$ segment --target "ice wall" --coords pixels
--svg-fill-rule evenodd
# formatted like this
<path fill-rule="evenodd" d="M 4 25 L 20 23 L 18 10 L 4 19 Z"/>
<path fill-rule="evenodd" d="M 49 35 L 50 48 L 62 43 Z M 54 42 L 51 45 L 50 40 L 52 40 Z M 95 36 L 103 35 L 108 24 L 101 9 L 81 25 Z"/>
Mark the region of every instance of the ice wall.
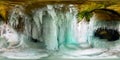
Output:
<path fill-rule="evenodd" d="M 27 37 L 28 41 L 32 40 L 34 41 L 38 41 L 44 43 L 43 46 L 44 46 L 49 50 L 57 50 L 63 48 L 73 48 L 79 44 L 76 41 L 77 38 L 75 33 L 77 28 L 77 21 L 76 17 L 77 11 L 74 6 L 75 5 L 67 5 L 59 4 L 57 5 L 46 5 L 46 6 L 41 8 L 37 8 L 33 10 L 32 9 L 31 15 L 27 15 L 24 10 L 25 8 L 22 6 L 18 6 L 20 5 L 15 6 L 13 10 L 10 11 L 9 20 L 8 19 L 8 24 L 13 27 L 13 28 L 17 30 L 18 33 L 21 37 L 21 34 L 25 36 L 26 38 L 24 38 L 25 40 Z"/>
<path fill-rule="evenodd" d="M 47 49 L 54 50 L 58 50 L 58 48 L 62 47 L 60 46 L 65 46 L 69 44 L 74 44 L 72 45 L 76 44 L 75 39 L 76 41 L 74 34 L 74 30 L 72 29 L 76 26 L 73 25 L 77 22 L 73 22 L 77 20 L 75 18 L 77 11 L 72 7 L 74 6 L 69 6 L 65 7 L 64 5 L 47 5 L 47 6 L 41 9 L 38 9 L 35 13 L 34 17 L 34 21 L 36 21 L 37 28 L 38 27 L 40 27 L 39 23 L 40 24 L 41 24 L 42 35 L 41 33 L 42 37 L 43 35 L 42 39 L 43 37 L 43 41 L 45 41 L 45 46 L 46 44 Z"/>

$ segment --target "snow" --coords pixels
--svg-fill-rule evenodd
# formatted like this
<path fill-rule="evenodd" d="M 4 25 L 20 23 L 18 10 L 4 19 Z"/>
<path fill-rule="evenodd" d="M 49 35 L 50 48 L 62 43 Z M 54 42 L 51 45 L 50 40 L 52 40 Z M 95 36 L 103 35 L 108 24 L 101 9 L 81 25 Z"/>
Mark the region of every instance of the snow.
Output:
<path fill-rule="evenodd" d="M 3 57 L 6 57 L 10 59 L 41 59 L 41 58 L 46 57 L 49 55 L 44 50 L 40 50 L 40 49 L 27 49 L 23 51 L 16 51 L 16 50 L 15 51 L 14 50 L 9 52 L 9 51 L 8 52 L 5 52 L 2 54 Z M 13 51 L 14 51 L 14 52 Z"/>

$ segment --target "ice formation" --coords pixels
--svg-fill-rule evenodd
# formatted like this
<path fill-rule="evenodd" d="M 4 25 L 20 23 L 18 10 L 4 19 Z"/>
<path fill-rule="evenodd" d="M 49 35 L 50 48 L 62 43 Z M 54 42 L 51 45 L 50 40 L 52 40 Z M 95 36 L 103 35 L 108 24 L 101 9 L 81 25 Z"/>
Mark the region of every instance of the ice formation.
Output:
<path fill-rule="evenodd" d="M 9 45 L 8 48 L 10 48 L 15 47 L 13 46 L 19 43 L 18 35 L 17 32 L 13 29 L 11 29 L 13 28 L 7 25 L 8 24 L 5 24 L 1 25 L 1 38 L 5 39 Z"/>
<path fill-rule="evenodd" d="M 42 56 L 38 56 L 43 52 L 43 55 L 48 56 L 48 54 L 55 56 L 55 58 L 59 56 L 62 58 L 70 56 L 76 58 L 87 57 L 96 56 L 100 57 L 101 56 L 110 56 L 109 55 L 101 54 L 107 51 L 112 52 L 108 50 L 110 49 L 105 49 L 103 48 L 108 48 L 114 46 L 118 47 L 116 46 L 118 45 L 120 41 L 118 40 L 114 42 L 109 42 L 102 40 L 98 38 L 93 35 L 96 30 L 100 27 L 106 27 L 109 25 L 110 27 L 108 28 L 113 29 L 119 29 L 119 21 L 115 22 L 107 22 L 99 20 L 98 21 L 96 17 L 94 14 L 88 23 L 84 17 L 82 21 L 81 19 L 81 22 L 77 23 L 77 19 L 76 17 L 77 13 L 77 9 L 72 5 L 57 4 L 55 5 L 46 5 L 43 7 L 37 8 L 33 10 L 32 10 L 30 14 L 27 14 L 24 9 L 26 8 L 21 5 L 16 5 L 13 9 L 9 11 L 9 15 L 7 23 L 1 23 L 0 26 L 0 48 L 4 47 L 7 48 L 20 48 L 20 52 L 17 51 L 18 54 L 24 55 L 24 52 L 27 59 L 28 58 L 32 58 L 28 56 L 29 53 L 31 57 L 32 56 L 34 55 L 35 58 L 38 58 Z M 14 52 L 9 52 L 9 54 L 5 53 L 3 55 L 14 58 L 16 53 L 16 51 L 13 55 L 9 55 Z M 20 57 L 20 55 L 16 58 L 24 58 L 24 56 Z M 35 56 L 36 54 L 37 56 L 37 57 Z M 52 51 L 52 55 L 51 53 Z M 25 49 L 22 49 L 23 48 Z M 41 50 L 43 51 L 40 51 Z"/>
<path fill-rule="evenodd" d="M 87 39 L 89 43 L 90 44 L 97 48 L 105 48 L 116 47 L 114 46 L 119 45 L 120 42 L 119 38 L 117 41 L 111 42 L 106 41 L 106 39 L 101 39 L 97 37 L 94 36 L 94 33 L 97 29 L 102 28 L 106 29 L 119 30 L 119 25 L 120 21 L 119 20 L 117 21 L 104 21 L 97 18 L 95 14 L 94 14 L 89 23 L 89 27 L 90 27 L 88 31 L 86 37 L 87 35 Z M 112 33 L 114 33 L 113 31 Z M 110 37 L 110 36 L 109 35 L 109 37 Z"/>
<path fill-rule="evenodd" d="M 73 48 L 78 45 L 80 45 L 76 42 L 77 40 L 77 36 L 76 34 L 78 33 L 75 34 L 77 27 L 76 25 L 77 21 L 76 17 L 77 11 L 74 7 L 74 5 L 69 5 L 65 7 L 63 6 L 65 5 L 61 5 L 57 4 L 59 5 L 47 5 L 44 7 L 33 10 L 31 12 L 32 15 L 27 15 L 24 11 L 24 7 L 19 5 L 16 5 L 13 9 L 9 11 L 9 21 L 8 19 L 7 24 L 11 26 L 12 28 L 16 30 L 17 34 L 15 35 L 17 40 L 20 40 L 20 43 L 22 40 L 22 43 L 19 44 L 22 45 L 20 44 L 27 46 L 25 45 L 30 45 L 30 42 L 30 41 L 35 43 L 37 45 L 37 44 L 38 42 L 41 44 L 38 44 L 39 45 L 41 45 L 42 42 L 42 44 L 46 49 L 51 50 L 58 50 L 62 48 L 68 48 L 66 47 Z M 17 35 L 20 37 L 17 38 Z M 28 41 L 29 43 L 27 43 Z M 30 17 L 31 16 L 33 17 Z"/>
<path fill-rule="evenodd" d="M 77 33 L 76 36 L 77 34 L 77 39 L 79 43 L 81 48 L 89 48 L 90 47 L 87 41 L 86 35 L 89 34 L 87 32 L 89 28 L 89 23 L 86 19 L 85 16 L 78 24 L 76 31 L 77 29 Z M 79 33 L 79 34 L 78 35 L 78 33 Z"/>

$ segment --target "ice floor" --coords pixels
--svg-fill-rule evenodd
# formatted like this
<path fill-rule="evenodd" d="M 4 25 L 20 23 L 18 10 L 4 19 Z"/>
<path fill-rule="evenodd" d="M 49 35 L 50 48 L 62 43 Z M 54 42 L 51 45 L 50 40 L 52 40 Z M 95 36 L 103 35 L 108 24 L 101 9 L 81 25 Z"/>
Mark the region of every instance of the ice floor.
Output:
<path fill-rule="evenodd" d="M 80 49 L 74 50 L 70 50 L 68 49 L 67 51 L 67 49 L 63 51 L 47 51 L 43 49 L 1 49 L 0 54 L 0 60 L 17 60 L 15 59 L 23 60 L 27 59 L 30 60 L 28 59 L 33 60 L 39 59 L 42 60 L 57 60 L 70 59 L 74 59 L 72 60 L 77 59 L 82 59 L 80 60 L 87 59 L 93 60 L 100 59 L 104 59 L 102 60 L 110 59 L 114 59 L 112 60 L 116 59 L 119 60 L 120 58 L 119 59 L 120 53 L 120 51 L 113 50 L 103 49 L 97 49 L 94 48 L 90 49 L 86 49 L 82 50 Z"/>

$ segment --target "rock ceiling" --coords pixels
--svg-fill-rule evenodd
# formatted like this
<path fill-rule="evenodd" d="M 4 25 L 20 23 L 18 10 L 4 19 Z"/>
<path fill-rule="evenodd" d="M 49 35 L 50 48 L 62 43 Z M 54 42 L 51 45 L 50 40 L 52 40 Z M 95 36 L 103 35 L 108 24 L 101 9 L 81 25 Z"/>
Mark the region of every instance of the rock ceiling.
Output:
<path fill-rule="evenodd" d="M 26 9 L 27 7 L 26 12 L 29 13 L 29 11 L 30 11 L 35 8 L 39 8 L 42 7 L 47 4 L 67 4 L 65 5 L 70 4 L 74 4 L 78 7 L 79 11 L 88 11 L 98 8 L 104 8 L 113 9 L 119 12 L 120 10 L 120 4 L 119 0 L 1 0 L 0 3 L 0 15 L 2 15 L 6 20 L 7 16 L 7 11 L 11 9 L 12 7 L 13 9 L 13 6 L 17 5 L 21 5 L 25 7 Z"/>

